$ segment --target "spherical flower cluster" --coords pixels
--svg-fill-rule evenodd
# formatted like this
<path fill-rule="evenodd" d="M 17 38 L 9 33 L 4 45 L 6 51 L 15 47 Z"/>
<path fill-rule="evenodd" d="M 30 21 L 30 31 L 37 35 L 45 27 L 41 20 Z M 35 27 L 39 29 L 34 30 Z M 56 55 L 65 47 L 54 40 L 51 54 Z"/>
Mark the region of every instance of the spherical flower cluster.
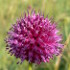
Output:
<path fill-rule="evenodd" d="M 35 12 L 32 12 L 31 16 L 30 14 L 24 16 L 24 18 L 22 18 L 18 20 L 17 20 L 16 24 L 13 24 L 13 25 L 9 32 L 8 33 L 8 37 L 6 39 L 7 47 L 7 51 L 8 49 L 10 54 L 15 56 L 17 58 L 21 59 L 21 62 L 24 62 L 22 61 L 26 60 L 31 63 L 36 63 L 38 64 L 42 62 L 49 62 L 50 59 L 53 58 L 54 55 L 59 55 L 63 47 L 63 44 L 59 43 L 61 42 L 61 35 L 58 34 L 59 30 L 56 28 L 56 24 L 53 22 L 52 24 L 51 20 L 48 19 L 48 17 L 44 18 L 44 16 L 39 14 L 40 13 L 36 14 Z"/>

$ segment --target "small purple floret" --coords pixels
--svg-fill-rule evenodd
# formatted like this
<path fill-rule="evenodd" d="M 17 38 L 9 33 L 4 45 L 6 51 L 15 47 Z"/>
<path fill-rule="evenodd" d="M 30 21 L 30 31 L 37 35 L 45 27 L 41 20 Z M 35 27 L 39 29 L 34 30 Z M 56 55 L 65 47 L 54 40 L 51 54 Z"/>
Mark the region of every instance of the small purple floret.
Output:
<path fill-rule="evenodd" d="M 48 19 L 48 17 L 46 18 L 38 13 L 39 14 L 35 14 L 35 12 L 32 12 L 32 14 L 25 15 L 25 17 L 20 19 L 21 20 L 17 20 L 16 24 L 14 24 L 8 33 L 8 36 L 6 40 L 7 46 L 7 51 L 8 49 L 10 54 L 15 56 L 16 58 L 20 58 L 22 63 L 25 59 L 26 60 L 32 63 L 36 63 L 38 64 L 42 62 L 49 62 L 50 59 L 53 58 L 53 55 L 59 55 L 61 53 L 63 46 L 64 45 L 60 43 L 62 39 L 61 37 L 62 36 L 58 34 L 59 30 L 56 28 L 56 24 L 51 22 L 52 21 Z"/>

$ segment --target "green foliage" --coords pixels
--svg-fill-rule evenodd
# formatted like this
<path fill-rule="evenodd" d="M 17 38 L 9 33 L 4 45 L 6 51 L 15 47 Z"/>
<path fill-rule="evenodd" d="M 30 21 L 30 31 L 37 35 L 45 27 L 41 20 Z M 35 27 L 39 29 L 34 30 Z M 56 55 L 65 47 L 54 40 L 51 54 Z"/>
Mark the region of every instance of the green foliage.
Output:
<path fill-rule="evenodd" d="M 58 57 L 54 57 L 54 59 L 49 61 L 51 62 L 49 63 L 42 63 L 39 65 L 33 65 L 33 70 L 70 70 L 70 42 L 69 44 L 70 40 L 70 0 L 0 0 L 0 70 L 28 70 L 28 62 L 26 61 L 22 62 L 24 63 L 20 65 L 21 64 L 17 64 L 17 61 L 20 59 L 15 60 L 17 59 L 13 56 L 10 56 L 6 50 L 5 51 L 6 46 L 5 48 L 6 45 L 4 41 L 5 37 L 7 36 L 7 32 L 11 26 L 11 24 L 16 22 L 17 17 L 20 17 L 23 12 L 28 10 L 29 7 L 32 9 L 30 10 L 35 9 L 37 13 L 39 11 L 40 11 L 44 13 L 44 18 L 45 16 L 46 18 L 47 14 L 50 19 L 52 15 L 53 16 L 55 21 L 58 23 L 58 28 L 60 28 L 60 30 L 63 36 L 63 43 L 66 45 L 64 45 L 65 47 L 61 57 L 60 58 Z"/>

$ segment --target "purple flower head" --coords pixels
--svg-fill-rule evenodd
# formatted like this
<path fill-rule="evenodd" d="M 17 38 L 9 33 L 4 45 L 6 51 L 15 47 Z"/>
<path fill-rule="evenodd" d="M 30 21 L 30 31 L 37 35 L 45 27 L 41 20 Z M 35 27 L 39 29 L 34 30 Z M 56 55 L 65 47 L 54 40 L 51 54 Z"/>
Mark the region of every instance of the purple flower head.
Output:
<path fill-rule="evenodd" d="M 47 18 L 49 17 L 43 18 L 45 17 L 39 14 L 40 13 L 36 14 L 34 13 L 36 12 L 32 12 L 31 16 L 30 14 L 27 15 L 25 14 L 24 18 L 22 18 L 18 20 L 17 20 L 16 24 L 14 24 L 8 33 L 8 37 L 6 39 L 7 47 L 7 51 L 8 49 L 10 54 L 15 56 L 17 58 L 21 59 L 21 63 L 22 62 L 25 60 L 29 61 L 27 62 L 35 63 L 40 64 L 38 63 L 45 62 L 49 62 L 50 59 L 53 58 L 53 55 L 58 55 L 60 54 L 63 47 L 63 44 L 60 43 L 62 39 L 61 40 L 61 35 L 58 34 L 59 30 L 56 28 L 56 24 L 51 22 L 52 21 Z"/>

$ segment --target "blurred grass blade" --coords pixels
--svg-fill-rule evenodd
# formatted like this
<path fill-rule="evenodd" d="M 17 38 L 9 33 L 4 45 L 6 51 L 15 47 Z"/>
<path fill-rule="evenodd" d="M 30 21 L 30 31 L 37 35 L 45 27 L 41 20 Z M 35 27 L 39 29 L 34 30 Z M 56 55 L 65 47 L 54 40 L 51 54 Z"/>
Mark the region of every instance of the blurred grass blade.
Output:
<path fill-rule="evenodd" d="M 59 55 L 55 64 L 55 70 L 59 70 L 59 66 L 61 59 L 61 58 L 63 54 L 64 53 L 61 54 Z M 69 43 L 70 37 L 70 33 L 69 36 L 68 36 L 66 41 L 65 42 L 64 46 L 63 51 L 64 52 L 65 49 Z"/>

